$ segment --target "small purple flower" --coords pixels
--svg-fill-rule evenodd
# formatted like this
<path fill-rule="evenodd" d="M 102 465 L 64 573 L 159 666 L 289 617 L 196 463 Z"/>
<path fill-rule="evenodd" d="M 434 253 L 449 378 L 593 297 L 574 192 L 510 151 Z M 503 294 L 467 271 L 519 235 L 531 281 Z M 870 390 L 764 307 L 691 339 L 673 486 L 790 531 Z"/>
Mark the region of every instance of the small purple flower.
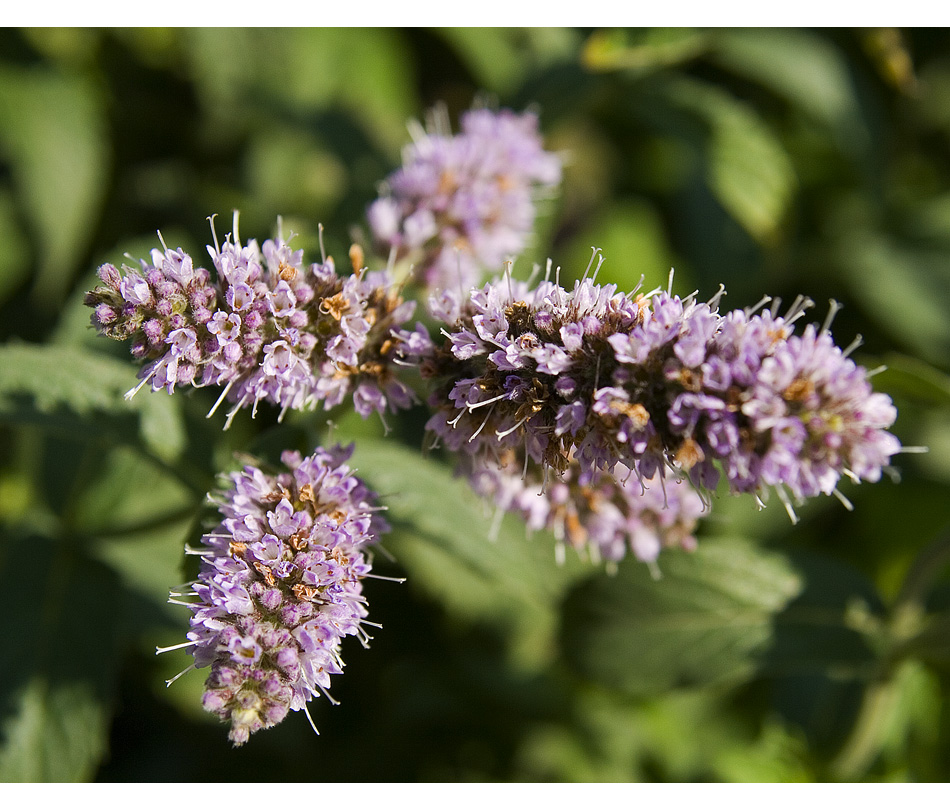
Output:
<path fill-rule="evenodd" d="M 411 256 L 419 278 L 433 289 L 463 289 L 476 282 L 484 270 L 497 271 L 507 257 L 521 253 L 534 227 L 536 197 L 555 188 L 561 180 L 561 160 L 554 154 L 544 151 L 535 114 L 478 109 L 461 116 L 461 133 L 451 136 L 445 121 L 432 122 L 427 132 L 419 127 L 414 141 L 404 152 L 402 167 L 387 178 L 383 195 L 368 207 L 367 218 L 375 241 L 385 255 L 394 249 L 400 257 Z"/>
<path fill-rule="evenodd" d="M 231 475 L 230 486 L 217 494 L 223 519 L 216 529 L 202 538 L 200 574 L 189 591 L 199 601 L 186 603 L 193 613 L 188 640 L 198 667 L 210 666 L 203 702 L 204 707 L 231 725 L 229 737 L 236 746 L 245 743 L 252 733 L 280 722 L 289 710 L 305 710 L 307 702 L 328 689 L 331 675 L 341 673 L 340 644 L 344 635 L 356 635 L 365 643 L 369 638 L 362 625 L 367 614 L 361 580 L 370 572 L 368 554 L 388 525 L 375 515 L 374 497 L 345 463 L 352 449 L 336 448 L 328 451 L 319 448 L 306 459 L 295 453 L 284 453 L 285 471 L 272 477 L 251 466 Z"/>
<path fill-rule="evenodd" d="M 809 325 L 799 337 L 792 328 L 806 306 L 803 298 L 782 318 L 774 311 L 717 313 L 718 293 L 708 304 L 657 290 L 646 295 L 620 294 L 613 285 L 600 286 L 586 276 L 569 291 L 545 279 L 535 289 L 506 277 L 472 290 L 453 323 L 443 324 L 444 344 L 414 358 L 424 376 L 434 382 L 428 402 L 434 411 L 426 426 L 450 449 L 470 455 L 478 469 L 496 462 L 501 452 L 520 452 L 557 475 L 577 464 L 577 482 L 591 486 L 603 472 L 627 468 L 639 479 L 688 476 L 699 490 L 712 490 L 723 474 L 732 493 L 755 492 L 762 498 L 773 488 L 794 517 L 788 493 L 796 500 L 834 492 L 842 475 L 875 482 L 901 444 L 887 431 L 897 416 L 889 397 L 872 392 L 866 373 L 835 345 L 829 333 Z"/>
<path fill-rule="evenodd" d="M 270 402 L 285 410 L 335 406 L 352 394 L 361 415 L 409 407 L 415 400 L 410 390 L 395 375 L 402 355 L 400 329 L 412 315 L 414 302 L 404 302 L 388 273 L 370 273 L 357 266 L 349 277 L 338 276 L 331 258 L 306 267 L 301 250 L 294 251 L 280 236 L 259 246 L 255 240 L 243 245 L 238 241 L 236 219 L 233 233 L 223 245 L 208 246 L 216 280 L 181 250 L 152 251 L 150 261 L 142 260 L 140 270 L 125 268 L 125 275 L 109 264 L 99 269 L 104 284 L 86 295 L 86 303 L 94 308 L 93 321 L 99 331 L 115 339 L 133 339 L 132 354 L 146 362 L 139 374 L 141 383 L 129 396 L 145 385 L 173 393 L 176 385 L 217 386 L 224 389 L 212 412 L 226 399 L 233 403 L 225 426 L 243 406 L 255 410 L 261 401 Z M 406 335 L 416 353 L 422 351 L 422 335 Z"/>

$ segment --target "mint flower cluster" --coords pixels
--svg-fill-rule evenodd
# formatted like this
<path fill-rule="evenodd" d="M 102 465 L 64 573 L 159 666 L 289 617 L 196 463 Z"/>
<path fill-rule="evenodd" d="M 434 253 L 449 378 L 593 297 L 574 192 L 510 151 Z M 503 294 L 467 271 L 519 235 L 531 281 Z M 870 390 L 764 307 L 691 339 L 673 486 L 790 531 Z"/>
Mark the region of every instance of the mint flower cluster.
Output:
<path fill-rule="evenodd" d="M 288 410 L 314 409 L 321 401 L 327 410 L 352 395 L 353 407 L 363 416 L 411 406 L 411 390 L 391 372 L 396 347 L 389 332 L 412 315 L 414 302 L 404 302 L 386 271 L 369 272 L 358 266 L 345 278 L 337 274 L 332 258 L 306 265 L 301 250 L 294 250 L 282 239 L 240 244 L 235 220 L 235 234 L 222 245 L 207 246 L 216 275 L 198 266 L 183 250 L 153 250 L 149 260 L 140 260 L 140 268 L 102 266 L 98 272 L 103 284 L 86 295 L 86 304 L 94 308 L 93 323 L 101 333 L 116 339 L 131 339 L 133 356 L 144 361 L 137 390 L 148 383 L 155 392 L 163 388 L 172 393 L 177 385 L 222 386 L 221 396 L 234 404 L 228 415 L 228 425 L 238 410 L 266 401 Z"/>
<path fill-rule="evenodd" d="M 434 116 L 427 131 L 417 128 L 414 142 L 406 148 L 402 166 L 383 183 L 384 192 L 368 209 L 367 216 L 375 242 L 384 255 L 394 250 L 397 258 L 408 257 L 414 264 L 417 277 L 431 289 L 464 290 L 477 283 L 485 272 L 496 273 L 506 259 L 523 251 L 534 228 L 536 197 L 553 191 L 561 180 L 561 162 L 557 155 L 545 151 L 538 130 L 538 118 L 533 114 L 475 109 L 462 116 L 460 134 L 452 136 L 446 121 Z"/>
<path fill-rule="evenodd" d="M 444 318 L 444 345 L 424 347 L 415 359 L 435 387 L 429 402 L 435 412 L 427 425 L 450 449 L 472 455 L 477 467 L 497 463 L 500 451 L 517 451 L 558 476 L 576 462 L 578 483 L 590 484 L 600 472 L 614 473 L 623 464 L 640 482 L 670 473 L 687 476 L 700 491 L 714 490 L 722 472 L 732 493 L 752 492 L 762 496 L 774 488 L 791 510 L 788 491 L 796 500 L 835 492 L 841 475 L 874 482 L 901 445 L 888 430 L 897 416 L 889 397 L 872 391 L 866 372 L 834 344 L 826 328 L 807 327 L 802 335 L 793 335 L 793 322 L 805 312 L 801 301 L 782 318 L 775 311 L 718 313 L 718 298 L 702 303 L 660 290 L 640 295 L 619 293 L 616 288 L 584 277 L 570 291 L 547 279 L 534 288 L 504 277 L 477 290 L 453 307 L 445 297 L 432 308 Z"/>
<path fill-rule="evenodd" d="M 345 464 L 353 448 L 318 449 L 307 458 L 289 450 L 281 457 L 287 470 L 271 476 L 252 466 L 231 475 L 229 487 L 215 495 L 223 519 L 216 529 L 202 537 L 202 546 L 192 552 L 201 555 L 201 572 L 186 594 L 198 600 L 186 603 L 192 612 L 191 629 L 187 635 L 197 668 L 210 666 L 202 706 L 230 724 L 229 736 L 236 746 L 245 743 L 252 733 L 280 722 L 290 710 L 305 710 L 311 698 L 327 693 L 332 675 L 341 674 L 340 642 L 345 635 L 356 635 L 366 642 L 366 601 L 362 593 L 362 581 L 372 570 L 367 552 L 389 526 L 376 514 L 375 497 Z"/>
<path fill-rule="evenodd" d="M 340 275 L 331 257 L 309 264 L 281 235 L 262 244 L 240 242 L 235 214 L 233 233 L 209 246 L 210 269 L 163 243 L 136 267 L 102 265 L 99 286 L 85 296 L 98 332 L 131 343 L 132 356 L 142 362 L 139 386 L 172 393 L 181 386 L 220 388 L 210 415 L 227 399 L 226 428 L 239 410 L 268 402 L 285 411 L 348 405 L 365 418 L 427 402 L 430 439 L 451 451 L 476 493 L 523 518 L 528 529 L 552 530 L 560 557 L 568 547 L 611 566 L 629 554 L 652 566 L 664 547 L 694 548 L 697 522 L 721 483 L 732 493 L 751 493 L 762 503 L 773 490 L 795 519 L 794 503 L 822 494 L 836 494 L 841 477 L 874 482 L 902 446 L 889 431 L 897 415 L 890 398 L 872 390 L 868 373 L 835 344 L 827 323 L 795 329 L 811 302 L 801 298 L 781 315 L 779 302 L 721 314 L 722 289 L 706 302 L 660 289 L 627 292 L 597 282 L 598 250 L 580 280 L 565 288 L 549 262 L 543 279 L 515 280 L 506 261 L 522 251 L 533 231 L 537 197 L 560 183 L 561 159 L 543 148 L 536 115 L 481 109 L 467 112 L 455 137 L 437 116 L 422 130 L 367 212 L 378 271 L 369 270 L 362 245 L 350 248 L 352 271 Z M 350 450 L 317 448 L 310 457 L 284 452 L 285 471 L 273 475 L 248 465 L 215 497 L 224 519 L 202 539 L 200 575 L 182 594 L 193 614 L 188 639 L 197 667 L 210 667 L 203 699 L 205 708 L 231 724 L 230 738 L 238 746 L 328 689 L 331 676 L 341 673 L 340 642 L 348 634 L 367 640 L 362 580 L 371 575 L 368 551 L 387 527 L 375 514 L 374 497 L 346 465 Z M 422 322 L 407 325 L 415 310 L 414 296 L 427 299 Z M 397 261 L 414 268 L 408 277 L 395 278 Z"/>

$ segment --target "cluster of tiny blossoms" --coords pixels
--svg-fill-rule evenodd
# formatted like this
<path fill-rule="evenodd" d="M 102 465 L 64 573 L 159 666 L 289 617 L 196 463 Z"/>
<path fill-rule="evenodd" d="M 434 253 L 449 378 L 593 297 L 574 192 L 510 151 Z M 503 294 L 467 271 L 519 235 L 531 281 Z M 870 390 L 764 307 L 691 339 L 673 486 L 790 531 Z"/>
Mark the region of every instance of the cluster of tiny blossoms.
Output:
<path fill-rule="evenodd" d="M 383 195 L 369 206 L 367 216 L 375 242 L 386 253 L 395 250 L 397 258 L 409 257 L 415 266 L 417 278 L 431 288 L 466 289 L 478 282 L 486 270 L 495 273 L 507 257 L 521 254 L 534 228 L 536 196 L 552 189 L 561 181 L 561 162 L 557 155 L 544 151 L 535 114 L 475 109 L 461 116 L 461 133 L 452 137 L 447 122 L 435 115 L 427 131 L 417 126 L 413 143 L 406 148 L 402 167 L 387 178 Z"/>
<path fill-rule="evenodd" d="M 336 448 L 329 450 L 319 448 L 307 459 L 292 451 L 281 456 L 287 470 L 273 477 L 252 466 L 231 475 L 231 486 L 216 496 L 223 519 L 216 529 L 202 537 L 202 547 L 189 550 L 202 556 L 199 578 L 169 600 L 189 607 L 193 614 L 185 645 L 193 650 L 194 667 L 210 667 L 203 698 L 203 707 L 230 724 L 230 740 L 241 746 L 255 731 L 275 725 L 291 710 L 305 709 L 310 698 L 327 693 L 331 675 L 341 673 L 340 642 L 345 635 L 357 635 L 365 642 L 366 607 L 361 582 L 371 568 L 366 552 L 389 526 L 375 514 L 374 497 L 345 464 L 351 449 Z M 198 601 L 179 601 L 185 595 Z"/>
<path fill-rule="evenodd" d="M 102 284 L 85 296 L 98 332 L 131 343 L 132 355 L 143 363 L 139 385 L 173 393 L 177 386 L 214 386 L 222 390 L 209 416 L 228 399 L 227 427 L 239 409 L 270 401 L 282 410 L 337 406 L 348 398 L 361 416 L 411 407 L 415 398 L 400 372 L 416 366 L 429 387 L 429 432 L 454 452 L 475 491 L 524 519 L 528 528 L 554 531 L 559 558 L 568 545 L 612 566 L 628 553 L 652 566 L 663 547 L 694 548 L 696 522 L 723 477 L 729 491 L 763 498 L 774 489 L 795 519 L 793 501 L 834 492 L 842 475 L 873 482 L 902 446 L 888 430 L 897 416 L 889 397 L 871 390 L 868 373 L 835 344 L 826 324 L 793 329 L 810 302 L 799 300 L 782 316 L 778 306 L 719 313 L 720 292 L 706 303 L 673 295 L 671 289 L 626 293 L 596 282 L 597 270 L 566 290 L 549 271 L 537 285 L 504 277 L 479 287 L 482 276 L 523 251 L 532 233 L 538 198 L 561 182 L 561 159 L 544 150 L 534 114 L 475 109 L 462 116 L 460 134 L 452 135 L 443 111 L 435 111 L 426 130 L 416 124 L 401 167 L 388 178 L 366 214 L 384 272 L 369 272 L 357 245 L 350 251 L 353 273 L 338 275 L 332 257 L 310 264 L 282 238 L 241 244 L 236 214 L 232 235 L 208 248 L 213 269 L 204 269 L 182 250 L 156 249 L 136 267 L 104 265 L 98 270 Z M 306 706 L 341 671 L 340 642 L 348 634 L 367 640 L 362 578 L 372 576 L 366 553 L 388 526 L 375 514 L 374 497 L 347 467 L 348 449 L 317 450 L 308 458 L 289 451 L 282 456 L 286 471 L 271 476 L 249 465 L 215 496 L 224 520 L 190 552 L 202 556 L 199 578 L 171 596 L 193 612 L 188 640 L 196 667 L 209 667 L 203 706 L 229 724 L 235 745 Z M 427 326 L 404 327 L 414 310 L 391 273 L 397 262 L 414 267 L 414 280 L 430 293 L 427 312 L 446 339 L 434 341 Z"/>
<path fill-rule="evenodd" d="M 355 272 L 345 277 L 338 275 L 331 257 L 306 266 L 302 250 L 294 250 L 282 239 L 240 244 L 235 216 L 234 236 L 208 247 L 216 278 L 181 250 L 157 249 L 137 268 L 103 265 L 98 272 L 103 284 L 86 295 L 86 303 L 93 308 L 92 322 L 101 333 L 118 340 L 131 339 L 133 356 L 145 362 L 139 374 L 141 382 L 129 395 L 146 385 L 172 393 L 177 385 L 217 386 L 223 389 L 215 408 L 226 398 L 235 404 L 228 415 L 228 424 L 238 410 L 267 400 L 285 410 L 313 409 L 321 401 L 328 410 L 352 394 L 354 407 L 362 416 L 411 406 L 412 393 L 394 374 L 391 367 L 398 351 L 389 334 L 412 314 L 414 302 L 404 302 L 386 272 L 365 272 L 359 249 L 351 251 Z"/>
<path fill-rule="evenodd" d="M 530 530 L 549 529 L 556 535 L 558 560 L 563 561 L 565 542 L 580 553 L 586 552 L 594 563 L 605 559 L 610 565 L 622 559 L 629 548 L 638 560 L 652 564 L 664 547 L 676 547 L 691 550 L 697 545 L 693 532 L 705 506 L 698 494 L 685 480 L 677 479 L 669 482 L 658 476 L 649 480 L 639 480 L 620 463 L 611 474 L 598 470 L 585 485 L 579 482 L 579 466 L 574 462 L 555 479 L 545 481 L 535 466 L 528 469 L 513 451 L 505 451 L 499 464 L 480 462 L 468 473 L 472 486 L 477 493 L 493 501 L 499 509 L 521 515 Z"/>
<path fill-rule="evenodd" d="M 559 474 L 576 462 L 578 483 L 591 484 L 599 471 L 613 472 L 622 463 L 641 481 L 669 473 L 688 476 L 701 491 L 713 490 L 724 472 L 730 491 L 763 494 L 773 487 L 791 511 L 789 492 L 796 499 L 835 492 L 841 475 L 874 482 L 901 445 L 888 430 L 897 414 L 888 396 L 872 391 L 866 372 L 835 345 L 826 327 L 808 326 L 801 335 L 793 335 L 793 324 L 809 302 L 799 302 L 782 318 L 776 311 L 718 313 L 718 295 L 705 304 L 661 290 L 639 295 L 619 293 L 614 285 L 596 285 L 596 272 L 568 290 L 547 278 L 535 287 L 505 277 L 474 291 L 464 303 L 447 294 L 431 305 L 444 321 L 445 343 L 421 347 L 416 357 L 424 375 L 435 380 L 429 428 L 451 449 L 473 455 L 478 465 L 499 464 L 502 451 L 516 451 Z"/>

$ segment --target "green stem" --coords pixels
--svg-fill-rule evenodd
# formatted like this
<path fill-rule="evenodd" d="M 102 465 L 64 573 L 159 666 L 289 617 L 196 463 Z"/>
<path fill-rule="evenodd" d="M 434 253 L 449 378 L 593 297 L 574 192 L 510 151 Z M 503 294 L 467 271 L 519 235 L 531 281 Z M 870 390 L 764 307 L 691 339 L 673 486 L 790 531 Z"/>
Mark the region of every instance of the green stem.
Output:
<path fill-rule="evenodd" d="M 840 781 L 855 781 L 868 771 L 880 749 L 880 744 L 891 718 L 897 697 L 897 687 L 893 680 L 883 678 L 871 682 L 866 688 L 855 724 L 848 739 L 830 766 L 832 774 Z"/>

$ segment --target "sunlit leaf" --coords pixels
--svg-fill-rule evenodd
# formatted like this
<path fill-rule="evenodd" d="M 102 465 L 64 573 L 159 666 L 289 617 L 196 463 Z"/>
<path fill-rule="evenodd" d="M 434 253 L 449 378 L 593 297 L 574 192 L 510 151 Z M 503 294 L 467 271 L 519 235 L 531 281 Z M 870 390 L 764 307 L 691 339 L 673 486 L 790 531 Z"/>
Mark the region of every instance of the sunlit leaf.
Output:
<path fill-rule="evenodd" d="M 66 283 L 89 242 L 108 179 L 109 158 L 104 137 L 104 117 L 97 89 L 91 81 L 77 76 L 45 70 L 4 67 L 0 68 L 0 142 L 9 159 L 27 214 L 39 240 L 39 270 L 34 288 L 35 303 L 48 307 L 60 302 L 68 289 Z"/>
<path fill-rule="evenodd" d="M 692 81 L 679 80 L 671 85 L 672 98 L 678 105 L 701 116 L 709 128 L 708 143 L 705 147 L 707 181 L 720 203 L 747 231 L 760 241 L 769 242 L 777 236 L 796 186 L 794 169 L 783 146 L 754 108 L 741 102 L 717 87 Z"/>
<path fill-rule="evenodd" d="M 108 715 L 100 699 L 96 698 L 87 687 L 79 684 L 50 685 L 45 678 L 39 677 L 32 680 L 16 697 L 15 713 L 3 723 L 0 750 L 0 782 L 76 782 L 90 779 L 105 752 Z"/>
<path fill-rule="evenodd" d="M 584 66 L 592 71 L 630 70 L 645 71 L 669 67 L 690 60 L 703 52 L 708 44 L 708 35 L 702 32 L 686 28 L 670 29 L 614 29 L 597 31 L 588 38 L 581 53 L 581 59 Z"/>
<path fill-rule="evenodd" d="M 869 135 L 861 119 L 854 86 L 844 54 L 826 39 L 812 32 L 783 28 L 779 29 L 724 29 L 715 31 L 710 40 L 710 56 L 717 63 L 782 95 L 811 117 L 830 129 L 839 148 L 845 151 L 861 153 L 869 147 Z"/>

